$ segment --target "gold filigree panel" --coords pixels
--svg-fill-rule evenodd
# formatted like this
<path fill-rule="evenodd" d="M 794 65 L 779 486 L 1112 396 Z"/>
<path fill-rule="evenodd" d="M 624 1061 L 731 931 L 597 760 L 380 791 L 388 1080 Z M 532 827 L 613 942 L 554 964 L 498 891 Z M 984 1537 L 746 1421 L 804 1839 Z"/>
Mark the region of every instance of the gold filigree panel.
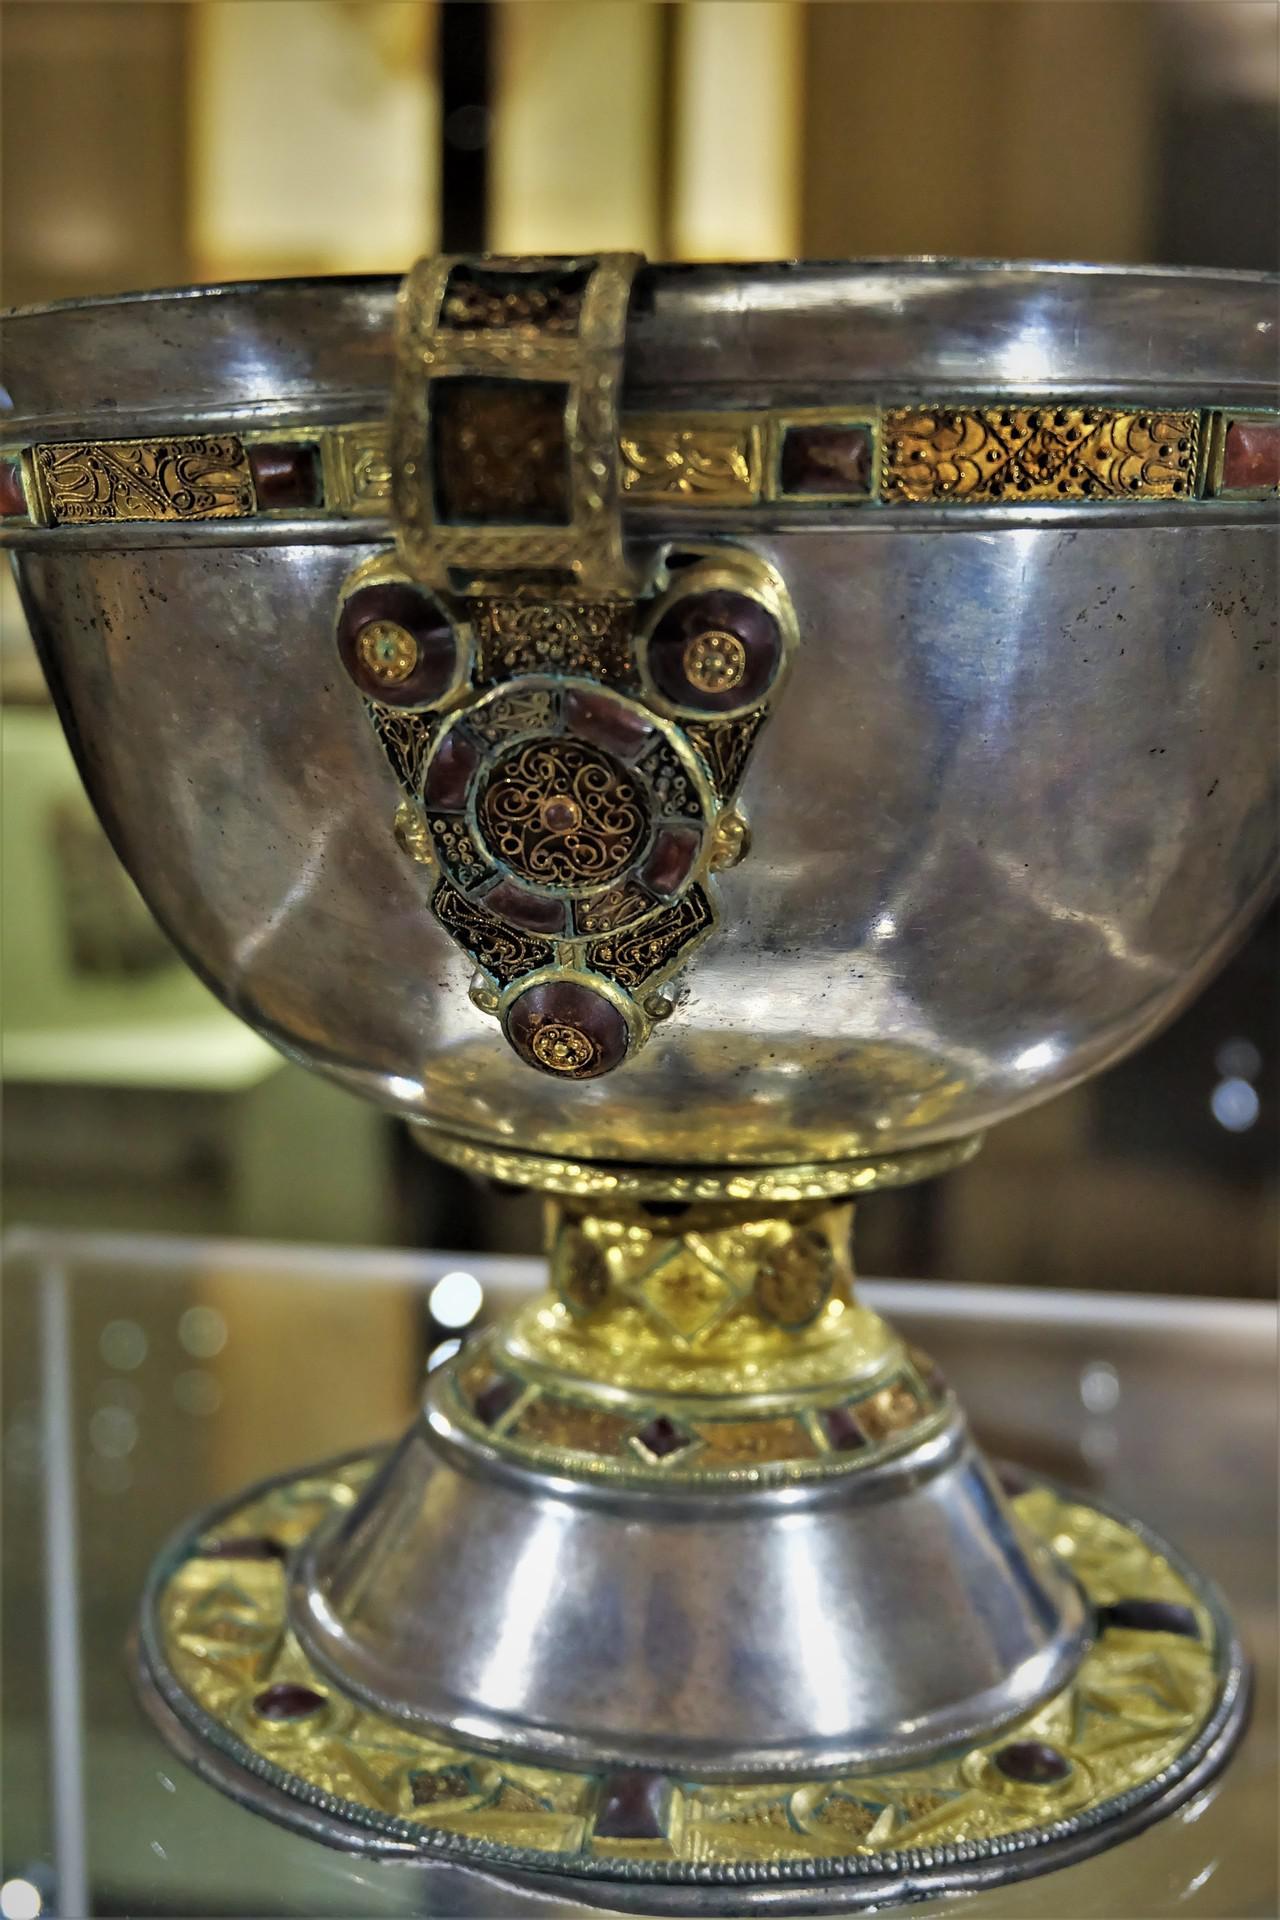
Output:
<path fill-rule="evenodd" d="M 641 416 L 624 421 L 621 437 L 623 494 L 642 501 L 661 500 L 696 506 L 751 505 L 760 498 L 762 487 L 762 426 L 749 415 L 710 413 Z"/>
<path fill-rule="evenodd" d="M 243 517 L 257 512 L 257 499 L 248 457 L 240 440 L 230 434 L 204 437 L 41 444 L 33 449 L 34 470 L 46 518 L 58 525 L 80 525 L 108 522 L 205 520 Z"/>
<path fill-rule="evenodd" d="M 384 422 L 364 422 L 334 429 L 320 438 L 324 465 L 326 504 L 332 511 L 355 514 L 384 515 L 389 511 L 391 496 L 391 471 L 389 447 L 389 429 Z"/>
<path fill-rule="evenodd" d="M 935 501 L 999 502 L 1188 497 L 1195 492 L 1199 415 L 1193 412 L 1132 411 L 1042 404 L 971 409 L 909 408 L 889 410 L 884 414 L 882 496 L 890 504 Z"/>
<path fill-rule="evenodd" d="M 514 928 L 469 900 L 447 881 L 442 881 L 436 890 L 432 903 L 433 909 L 450 934 L 495 980 L 505 984 L 525 973 L 549 964 L 555 953 L 554 943 Z"/>
<path fill-rule="evenodd" d="M 589 949 L 592 968 L 623 987 L 635 988 L 671 967 L 689 943 L 707 934 L 716 922 L 709 898 L 700 886 L 694 885 L 676 905 L 654 916 L 633 930 L 613 933 L 593 943 Z"/>
<path fill-rule="evenodd" d="M 493 854 L 517 875 L 541 887 L 595 885 L 610 881 L 631 864 L 651 825 L 644 792 L 625 770 L 601 750 L 579 740 L 552 738 L 529 739 L 513 746 L 495 762 L 486 779 L 478 805 L 478 830 Z"/>

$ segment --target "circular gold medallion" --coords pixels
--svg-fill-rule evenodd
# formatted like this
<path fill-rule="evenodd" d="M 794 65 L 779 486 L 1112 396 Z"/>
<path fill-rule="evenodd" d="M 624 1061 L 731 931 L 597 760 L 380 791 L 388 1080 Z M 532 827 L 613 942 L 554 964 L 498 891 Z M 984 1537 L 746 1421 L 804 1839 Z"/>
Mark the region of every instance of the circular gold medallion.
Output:
<path fill-rule="evenodd" d="M 589 1037 L 579 1029 L 563 1022 L 547 1022 L 536 1030 L 530 1044 L 532 1052 L 540 1064 L 549 1071 L 561 1074 L 577 1074 L 590 1063 L 594 1056 L 594 1047 Z"/>
<path fill-rule="evenodd" d="M 686 642 L 683 653 L 683 668 L 689 682 L 704 693 L 719 694 L 731 691 L 741 683 L 747 667 L 746 650 L 741 640 L 729 631 L 712 629 L 695 635 Z"/>
<path fill-rule="evenodd" d="M 393 621 L 373 620 L 360 630 L 357 642 L 357 651 L 360 662 L 372 677 L 382 685 L 395 686 L 407 680 L 418 664 L 419 652 L 416 640 L 406 629 Z"/>

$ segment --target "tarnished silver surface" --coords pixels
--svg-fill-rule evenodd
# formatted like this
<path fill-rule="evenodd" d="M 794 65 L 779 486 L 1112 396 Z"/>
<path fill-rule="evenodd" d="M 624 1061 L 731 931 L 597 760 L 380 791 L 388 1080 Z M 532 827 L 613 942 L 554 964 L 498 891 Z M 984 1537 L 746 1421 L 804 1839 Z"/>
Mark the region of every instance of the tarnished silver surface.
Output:
<path fill-rule="evenodd" d="M 388 1472 L 335 1533 L 301 1556 L 290 1614 L 304 1646 L 342 1689 L 407 1721 L 446 1727 L 469 1743 L 559 1764 L 641 1766 L 730 1777 L 901 1763 L 1019 1717 L 1064 1685 L 1093 1627 L 1077 1587 L 1041 1545 L 1025 1536 L 958 1420 L 933 1442 L 883 1466 L 818 1486 L 703 1494 L 588 1488 L 495 1466 L 457 1435 L 445 1452 L 424 1427 L 411 1431 Z"/>

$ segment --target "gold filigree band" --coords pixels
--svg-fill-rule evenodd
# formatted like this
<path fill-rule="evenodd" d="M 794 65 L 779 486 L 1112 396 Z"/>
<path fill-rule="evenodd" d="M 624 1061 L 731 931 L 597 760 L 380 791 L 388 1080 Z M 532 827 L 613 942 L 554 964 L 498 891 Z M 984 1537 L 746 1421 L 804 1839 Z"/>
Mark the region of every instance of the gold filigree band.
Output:
<path fill-rule="evenodd" d="M 638 512 L 821 508 L 864 512 L 881 507 L 971 506 L 1268 500 L 1280 493 L 1280 412 L 1040 401 L 1013 396 L 976 407 L 922 402 L 886 410 L 869 405 L 629 414 L 600 457 L 617 479 L 623 510 Z M 392 504 L 391 432 L 385 421 L 363 420 L 303 429 L 285 421 L 252 434 L 231 428 L 151 439 L 41 443 L 0 449 L 0 462 L 12 469 L 11 504 L 0 521 L 48 526 L 295 517 L 387 518 Z M 254 445 L 269 441 L 318 464 L 318 483 L 267 493 L 252 483 Z M 534 529 L 535 540 L 562 545 L 564 534 Z"/>

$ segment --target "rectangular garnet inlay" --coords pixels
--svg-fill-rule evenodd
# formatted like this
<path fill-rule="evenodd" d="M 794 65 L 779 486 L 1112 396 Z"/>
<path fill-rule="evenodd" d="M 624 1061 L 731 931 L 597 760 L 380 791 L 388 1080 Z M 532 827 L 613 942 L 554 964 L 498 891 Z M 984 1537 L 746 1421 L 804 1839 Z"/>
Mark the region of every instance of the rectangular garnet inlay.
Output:
<path fill-rule="evenodd" d="M 1280 488 L 1280 419 L 1272 420 L 1231 420 L 1227 427 L 1220 487 L 1222 492 Z"/>
<path fill-rule="evenodd" d="M 815 422 L 787 426 L 782 443 L 779 472 L 779 489 L 784 495 L 863 496 L 870 494 L 872 481 L 872 442 L 870 428 L 862 424 Z"/>
<path fill-rule="evenodd" d="M 20 466 L 16 461 L 4 460 L 0 462 L 0 518 L 25 516 L 27 512 L 24 488 Z"/>
<path fill-rule="evenodd" d="M 319 451 L 317 444 L 304 442 L 257 443 L 249 447 L 248 456 L 259 507 L 266 510 L 315 507 L 323 503 Z"/>
<path fill-rule="evenodd" d="M 451 525 L 569 525 L 572 521 L 569 454 L 565 415 L 569 389 L 565 383 L 446 376 L 430 382 L 430 452 L 437 519 Z"/>

